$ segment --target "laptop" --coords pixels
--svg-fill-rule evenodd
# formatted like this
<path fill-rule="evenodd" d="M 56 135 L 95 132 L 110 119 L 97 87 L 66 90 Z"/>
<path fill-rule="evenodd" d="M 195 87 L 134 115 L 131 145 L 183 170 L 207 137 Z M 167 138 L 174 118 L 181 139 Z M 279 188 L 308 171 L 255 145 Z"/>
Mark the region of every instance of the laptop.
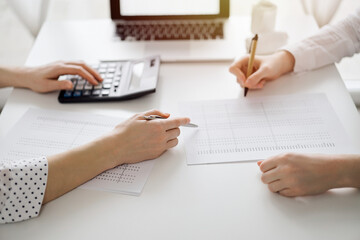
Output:
<path fill-rule="evenodd" d="M 240 47 L 240 42 L 237 38 L 237 33 L 240 29 L 238 22 L 234 21 L 230 21 L 229 16 L 230 7 L 229 0 L 122 0 L 110 0 L 111 8 L 111 15 L 114 25 L 114 41 L 117 41 L 119 45 L 124 45 L 122 54 L 125 58 L 129 58 L 143 56 L 160 55 L 162 62 L 191 61 L 208 61 L 233 60 Z"/>

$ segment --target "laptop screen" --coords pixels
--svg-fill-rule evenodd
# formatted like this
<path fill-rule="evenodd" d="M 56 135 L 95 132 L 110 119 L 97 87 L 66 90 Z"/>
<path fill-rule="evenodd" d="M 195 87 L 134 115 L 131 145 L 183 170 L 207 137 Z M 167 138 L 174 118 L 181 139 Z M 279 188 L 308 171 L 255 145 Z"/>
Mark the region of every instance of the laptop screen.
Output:
<path fill-rule="evenodd" d="M 113 20 L 150 20 L 173 19 L 204 19 L 227 18 L 229 17 L 229 0 L 110 0 L 111 8 L 111 16 Z"/>
<path fill-rule="evenodd" d="M 119 9 L 121 16 L 155 16 L 178 15 L 218 15 L 220 12 L 220 4 L 219 0 L 119 0 L 121 8 Z"/>

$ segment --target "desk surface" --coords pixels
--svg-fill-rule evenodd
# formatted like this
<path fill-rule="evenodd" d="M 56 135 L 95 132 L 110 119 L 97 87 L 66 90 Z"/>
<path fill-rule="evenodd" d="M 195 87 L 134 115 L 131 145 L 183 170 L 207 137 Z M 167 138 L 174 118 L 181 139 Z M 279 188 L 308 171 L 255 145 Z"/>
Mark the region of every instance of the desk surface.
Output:
<path fill-rule="evenodd" d="M 260 172 L 255 162 L 191 166 L 187 166 L 183 144 L 181 140 L 177 147 L 167 152 L 158 159 L 140 197 L 129 196 L 111 193 L 76 189 L 44 206 L 38 218 L 19 223 L 0 226 L 0 239 L 166 239 L 331 239 L 359 239 L 360 233 L 360 193 L 354 189 L 334 190 L 320 196 L 292 198 L 286 198 L 270 192 L 260 179 Z M 62 105 L 57 102 L 57 93 L 39 94 L 27 90 L 19 89 L 14 90 L 0 117 L 0 137 L 4 137 L 7 132 L 29 107 L 88 112 L 128 117 L 133 113 L 153 108 L 176 113 L 179 101 L 233 98 L 241 98 L 243 93 L 228 70 L 229 63 L 197 63 L 165 64 L 161 66 L 159 84 L 156 94 L 125 102 Z M 250 91 L 248 97 L 284 94 L 314 93 L 325 92 L 354 144 L 360 149 L 360 120 L 356 109 L 334 65 L 309 73 L 298 75 L 288 75 L 267 85 L 265 89 L 257 91 Z M 36 64 L 54 60 L 63 56 L 64 49 L 56 45 L 51 50 L 52 56 L 48 55 L 49 45 L 43 48 L 39 45 L 48 38 L 47 33 L 48 23 L 41 32 L 41 36 L 28 60 L 28 64 Z M 74 45 L 81 49 L 84 54 L 83 58 L 88 59 L 80 40 L 74 39 Z"/>

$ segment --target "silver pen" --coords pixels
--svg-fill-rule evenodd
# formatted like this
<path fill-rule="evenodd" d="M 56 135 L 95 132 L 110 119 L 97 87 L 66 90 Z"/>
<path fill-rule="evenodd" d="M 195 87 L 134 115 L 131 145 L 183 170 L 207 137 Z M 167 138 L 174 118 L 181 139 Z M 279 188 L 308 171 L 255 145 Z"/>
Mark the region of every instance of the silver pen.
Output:
<path fill-rule="evenodd" d="M 151 115 L 147 116 L 144 116 L 144 119 L 147 120 L 161 119 L 165 119 L 167 118 L 157 115 Z M 185 125 L 181 125 L 184 127 L 198 128 L 198 125 L 191 123 L 189 123 Z"/>

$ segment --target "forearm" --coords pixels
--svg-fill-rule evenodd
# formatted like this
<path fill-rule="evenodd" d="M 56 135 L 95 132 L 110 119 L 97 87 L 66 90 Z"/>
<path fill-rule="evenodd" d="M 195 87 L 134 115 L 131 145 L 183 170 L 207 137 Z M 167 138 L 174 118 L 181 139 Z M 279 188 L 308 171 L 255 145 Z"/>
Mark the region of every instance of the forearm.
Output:
<path fill-rule="evenodd" d="M 340 155 L 334 157 L 335 163 L 336 161 L 335 165 L 337 169 L 337 178 L 334 179 L 338 179 L 335 186 L 336 188 L 343 187 L 349 187 L 360 188 L 360 155 Z"/>
<path fill-rule="evenodd" d="M 336 24 L 330 26 L 326 26 L 319 30 L 316 34 L 297 43 L 285 47 L 284 49 L 292 53 L 296 60 L 294 71 L 297 72 L 306 71 L 318 68 L 339 61 L 344 57 L 351 56 L 360 51 L 360 11 L 357 11 L 357 13 L 349 16 Z"/>
<path fill-rule="evenodd" d="M 295 60 L 294 56 L 289 51 L 285 50 L 282 50 L 276 53 L 277 62 L 279 63 L 277 64 L 279 68 L 280 76 L 288 73 L 293 71 L 294 70 Z"/>
<path fill-rule="evenodd" d="M 24 78 L 26 77 L 26 68 L 20 67 L 14 67 L 10 68 L 0 67 L 0 88 L 7 87 L 26 87 L 24 83 L 26 82 Z"/>
<path fill-rule="evenodd" d="M 60 196 L 82 184 L 105 171 L 125 163 L 131 164 L 158 157 L 166 150 L 177 145 L 177 138 L 180 133 L 179 127 L 189 123 L 191 119 L 185 118 L 166 119 L 159 121 L 149 121 L 144 120 L 144 116 L 153 115 L 159 115 L 168 118 L 170 114 L 165 114 L 157 110 L 152 110 L 141 114 L 138 114 L 116 126 L 112 132 L 105 136 L 92 142 L 64 153 L 48 157 L 48 176 L 44 199 L 43 203 L 46 203 Z"/>
<path fill-rule="evenodd" d="M 64 153 L 48 157 L 49 169 L 48 180 L 43 203 L 46 203 L 66 193 L 105 171 L 112 168 L 121 163 L 115 161 L 114 156 L 110 148 L 112 143 L 110 137 L 105 137 L 98 140 Z"/>

